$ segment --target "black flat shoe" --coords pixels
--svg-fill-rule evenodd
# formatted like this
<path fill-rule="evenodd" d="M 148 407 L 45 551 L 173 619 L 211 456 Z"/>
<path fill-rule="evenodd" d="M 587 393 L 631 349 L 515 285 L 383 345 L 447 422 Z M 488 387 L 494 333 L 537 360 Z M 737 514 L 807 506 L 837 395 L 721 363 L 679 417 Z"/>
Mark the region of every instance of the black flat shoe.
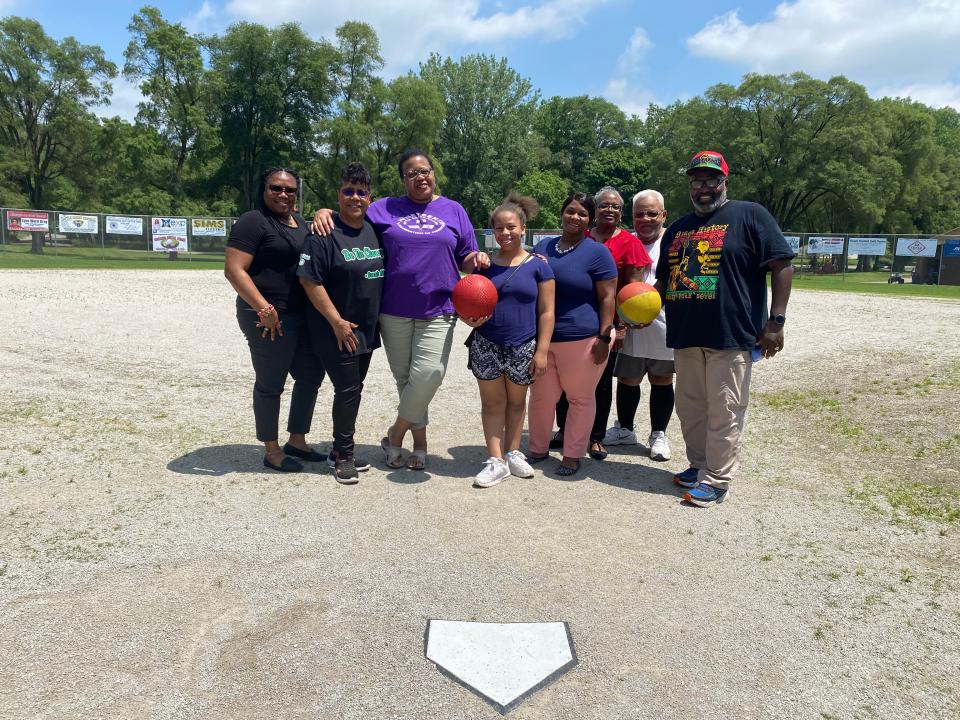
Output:
<path fill-rule="evenodd" d="M 558 431 L 550 440 L 548 444 L 548 449 L 563 449 L 564 440 L 562 436 L 562 432 Z"/>
<path fill-rule="evenodd" d="M 601 442 L 595 441 L 591 443 L 589 454 L 591 458 L 598 461 L 602 461 L 608 457 L 608 452 L 604 449 Z M 597 450 L 593 450 L 594 446 L 601 449 Z"/>
<path fill-rule="evenodd" d="M 279 466 L 271 463 L 267 457 L 264 457 L 263 463 L 266 468 L 281 472 L 289 473 L 296 472 L 301 472 L 304 468 L 302 464 L 289 457 L 285 457 Z"/>
<path fill-rule="evenodd" d="M 319 462 L 326 461 L 328 456 L 325 454 L 321 454 L 312 449 L 306 451 L 293 446 L 289 443 L 286 443 L 282 448 L 284 453 L 290 456 L 302 459 L 311 462 Z"/>
<path fill-rule="evenodd" d="M 580 467 L 580 462 L 578 459 L 576 462 L 576 466 L 571 468 L 563 465 L 559 465 L 555 471 L 557 476 L 562 477 L 570 477 L 574 475 L 579 471 Z"/>
<path fill-rule="evenodd" d="M 550 457 L 548 453 L 540 456 L 534 455 L 527 455 L 526 458 L 528 463 L 532 465 L 542 462 Z"/>

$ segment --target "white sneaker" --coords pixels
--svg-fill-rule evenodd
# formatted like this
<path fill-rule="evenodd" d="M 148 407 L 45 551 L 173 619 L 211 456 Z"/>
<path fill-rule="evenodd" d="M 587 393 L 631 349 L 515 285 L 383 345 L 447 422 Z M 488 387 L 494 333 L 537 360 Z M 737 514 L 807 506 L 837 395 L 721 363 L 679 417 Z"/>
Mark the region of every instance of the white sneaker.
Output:
<path fill-rule="evenodd" d="M 609 446 L 618 445 L 630 445 L 637 444 L 638 440 L 635 432 L 621 427 L 620 423 L 617 421 L 614 426 L 608 429 L 601 444 Z"/>
<path fill-rule="evenodd" d="M 669 443 L 664 431 L 654 431 L 650 436 L 648 442 L 650 450 L 650 456 L 652 460 L 663 461 L 669 460 L 671 456 Z"/>
<path fill-rule="evenodd" d="M 525 455 L 519 450 L 513 450 L 506 454 L 507 465 L 511 474 L 519 478 L 530 478 L 534 476 L 534 470 L 527 461 Z"/>
<path fill-rule="evenodd" d="M 506 463 L 502 459 L 490 457 L 485 463 L 485 467 L 476 477 L 474 481 L 474 487 L 485 488 L 498 484 L 510 476 L 511 472 Z"/>

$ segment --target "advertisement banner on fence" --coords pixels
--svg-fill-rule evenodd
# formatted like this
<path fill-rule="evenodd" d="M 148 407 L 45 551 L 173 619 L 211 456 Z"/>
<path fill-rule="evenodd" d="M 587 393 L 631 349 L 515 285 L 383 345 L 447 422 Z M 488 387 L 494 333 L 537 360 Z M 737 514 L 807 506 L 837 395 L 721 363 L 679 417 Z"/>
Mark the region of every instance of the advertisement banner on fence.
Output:
<path fill-rule="evenodd" d="M 35 211 L 27 211 L 7 210 L 7 229 L 15 231 L 45 232 L 49 230 L 49 215 L 47 212 Z"/>
<path fill-rule="evenodd" d="M 192 219 L 192 234 L 195 236 L 226 236 L 226 219 L 196 218 Z"/>
<path fill-rule="evenodd" d="M 875 238 L 855 237 L 851 237 L 848 242 L 848 255 L 853 256 L 867 255 L 870 256 L 882 256 L 886 254 L 887 243 L 885 239 Z"/>
<path fill-rule="evenodd" d="M 900 238 L 897 240 L 896 253 L 897 256 L 925 257 L 934 257 L 936 254 L 937 240 L 933 239 Z"/>
<path fill-rule="evenodd" d="M 58 218 L 59 230 L 62 233 L 75 233 L 96 234 L 99 230 L 98 216 L 94 215 L 70 214 L 65 214 L 61 213 Z"/>
<path fill-rule="evenodd" d="M 796 253 L 800 252 L 800 236 L 784 236 L 785 239 L 792 252 Z"/>
<path fill-rule="evenodd" d="M 187 226 L 187 219 L 180 217 L 153 217 L 152 224 L 153 252 L 184 252 L 188 251 Z"/>
<path fill-rule="evenodd" d="M 942 257 L 947 258 L 960 258 L 960 240 L 946 240 L 943 247 Z"/>
<path fill-rule="evenodd" d="M 842 255 L 844 251 L 844 237 L 839 237 L 814 236 L 809 238 L 807 248 L 807 255 L 816 254 Z"/>
<path fill-rule="evenodd" d="M 106 218 L 106 232 L 111 234 L 132 235 L 143 235 L 143 217 L 119 216 L 108 215 Z"/>

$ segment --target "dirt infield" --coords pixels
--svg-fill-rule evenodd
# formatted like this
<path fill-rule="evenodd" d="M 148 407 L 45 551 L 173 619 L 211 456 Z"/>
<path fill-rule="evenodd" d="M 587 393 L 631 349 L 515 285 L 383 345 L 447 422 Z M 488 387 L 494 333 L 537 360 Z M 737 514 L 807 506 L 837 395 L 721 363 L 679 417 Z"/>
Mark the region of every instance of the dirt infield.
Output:
<path fill-rule="evenodd" d="M 960 715 L 960 505 L 960 302 L 796 292 L 791 300 L 785 353 L 755 367 L 743 468 L 731 502 L 706 511 L 682 505 L 670 474 L 685 467 L 678 422 L 670 423 L 674 460 L 655 464 L 631 447 L 601 463 L 587 460 L 577 482 L 563 482 L 546 471 L 481 492 L 469 486 L 484 457 L 476 388 L 459 341 L 432 414 L 429 472 L 386 471 L 375 447 L 395 409 L 395 390 L 382 353 L 377 353 L 364 396 L 357 442 L 375 464 L 356 487 L 339 486 L 324 465 L 300 476 L 262 473 L 249 410 L 252 374 L 227 283 L 215 272 L 0 271 L 0 299 L 7 325 L 0 358 L 0 718 L 172 718 L 485 719 L 499 714 L 443 675 L 423 656 L 426 619 L 569 622 L 580 665 L 509 713 L 517 719 L 760 718 L 954 718 Z M 323 447 L 329 434 L 330 389 L 324 387 L 311 439 Z"/>

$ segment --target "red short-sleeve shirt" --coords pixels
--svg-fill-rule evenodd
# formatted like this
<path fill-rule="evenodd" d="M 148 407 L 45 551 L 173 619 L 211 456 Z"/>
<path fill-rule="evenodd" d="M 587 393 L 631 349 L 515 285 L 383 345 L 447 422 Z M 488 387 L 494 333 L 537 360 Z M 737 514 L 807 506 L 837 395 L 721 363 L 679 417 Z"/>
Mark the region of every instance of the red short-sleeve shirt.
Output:
<path fill-rule="evenodd" d="M 630 282 L 631 267 L 644 267 L 652 265 L 652 260 L 639 239 L 631 233 L 621 228 L 612 236 L 603 243 L 611 253 L 615 262 L 618 272 L 617 291 Z"/>

